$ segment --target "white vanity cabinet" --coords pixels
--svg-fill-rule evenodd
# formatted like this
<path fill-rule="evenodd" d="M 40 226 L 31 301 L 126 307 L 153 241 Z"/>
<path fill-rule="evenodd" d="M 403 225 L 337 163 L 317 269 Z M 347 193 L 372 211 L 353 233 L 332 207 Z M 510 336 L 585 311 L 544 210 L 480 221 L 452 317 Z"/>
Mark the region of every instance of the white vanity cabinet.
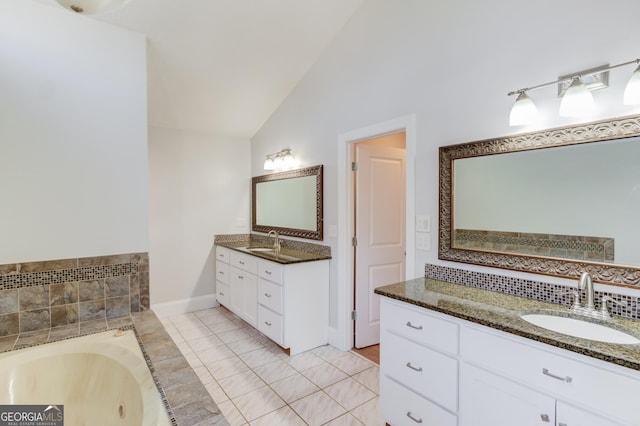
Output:
<path fill-rule="evenodd" d="M 258 263 L 258 330 L 294 355 L 328 343 L 329 260 L 324 260 L 284 265 L 260 259 Z"/>
<path fill-rule="evenodd" d="M 329 260 L 323 260 L 286 264 L 268 261 L 261 258 L 216 245 L 216 297 L 219 302 L 276 343 L 289 351 L 293 355 L 328 343 L 329 309 Z"/>
<path fill-rule="evenodd" d="M 393 426 L 423 424 L 469 426 L 525 426 L 532 425 L 575 426 L 639 426 L 640 421 L 635 404 L 640 391 L 640 372 L 547 345 L 416 306 L 383 297 L 381 303 L 381 383 L 380 406 L 383 419 Z M 418 367 L 419 371 L 411 373 L 412 367 Z"/>

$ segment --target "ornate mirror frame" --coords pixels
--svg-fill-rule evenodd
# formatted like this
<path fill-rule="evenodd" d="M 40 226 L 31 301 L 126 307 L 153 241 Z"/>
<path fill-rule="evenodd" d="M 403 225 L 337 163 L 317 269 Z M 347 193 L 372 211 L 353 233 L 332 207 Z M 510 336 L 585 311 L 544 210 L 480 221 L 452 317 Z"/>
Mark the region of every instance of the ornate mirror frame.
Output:
<path fill-rule="evenodd" d="M 640 115 L 630 116 L 510 136 L 439 147 L 439 259 L 445 260 L 569 278 L 578 278 L 583 271 L 588 271 L 594 280 L 610 284 L 628 286 L 640 286 L 640 266 L 626 266 L 603 263 L 563 259 L 531 255 L 512 254 L 452 248 L 453 228 L 453 161 L 457 159 L 578 144 L 628 138 L 640 136 Z"/>
<path fill-rule="evenodd" d="M 272 230 L 276 231 L 281 235 L 310 239 L 317 240 L 323 240 L 323 165 L 275 173 L 267 175 L 252 177 L 252 230 L 258 232 L 268 232 Z M 315 176 L 316 202 L 316 229 L 312 230 L 264 225 L 257 224 L 256 221 L 257 216 L 256 211 L 256 186 L 258 183 L 269 182 L 278 180 L 300 178 L 310 176 Z"/>

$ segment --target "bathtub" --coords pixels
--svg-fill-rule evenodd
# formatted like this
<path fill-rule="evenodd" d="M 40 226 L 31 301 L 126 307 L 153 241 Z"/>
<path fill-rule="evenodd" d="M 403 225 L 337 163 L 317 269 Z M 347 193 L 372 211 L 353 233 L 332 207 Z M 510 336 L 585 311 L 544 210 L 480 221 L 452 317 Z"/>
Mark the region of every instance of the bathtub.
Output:
<path fill-rule="evenodd" d="M 0 404 L 64 405 L 64 418 L 66 426 L 85 425 L 168 426 L 172 424 L 139 346 L 133 330 L 114 330 L 0 354 Z"/>

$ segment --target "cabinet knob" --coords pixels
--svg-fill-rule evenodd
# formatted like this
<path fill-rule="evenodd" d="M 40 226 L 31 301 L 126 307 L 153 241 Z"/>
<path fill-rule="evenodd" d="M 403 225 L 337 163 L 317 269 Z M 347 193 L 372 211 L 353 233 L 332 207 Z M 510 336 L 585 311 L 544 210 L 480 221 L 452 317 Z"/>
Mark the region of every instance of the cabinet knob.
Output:
<path fill-rule="evenodd" d="M 548 414 L 541 414 L 540 416 L 542 421 L 548 423 L 550 421 L 549 416 Z"/>
<path fill-rule="evenodd" d="M 418 330 L 422 330 L 423 328 L 423 326 L 421 325 L 417 325 L 419 326 L 413 325 L 409 320 L 406 324 L 406 326 L 407 326 L 414 329 Z"/>
<path fill-rule="evenodd" d="M 422 367 L 416 367 L 411 364 L 411 362 L 407 362 L 406 367 L 407 367 L 415 371 L 419 372 L 423 371 Z"/>
<path fill-rule="evenodd" d="M 240 275 L 237 277 L 240 279 L 244 279 L 244 277 Z"/>
<path fill-rule="evenodd" d="M 417 423 L 422 423 L 422 419 L 420 418 L 415 417 L 411 412 L 407 412 L 406 416 L 408 417 L 412 420 Z"/>
<path fill-rule="evenodd" d="M 273 324 L 269 321 L 265 321 L 265 323 L 267 326 L 271 326 Z"/>
<path fill-rule="evenodd" d="M 239 264 L 244 265 L 245 264 L 244 261 L 239 261 Z"/>
<path fill-rule="evenodd" d="M 223 292 L 219 292 L 219 295 L 224 296 L 224 293 Z"/>
<path fill-rule="evenodd" d="M 265 270 L 265 272 L 267 275 L 271 275 L 273 273 L 271 271 L 267 270 Z"/>
<path fill-rule="evenodd" d="M 219 274 L 224 275 L 224 271 L 219 271 Z"/>
<path fill-rule="evenodd" d="M 271 294 L 267 292 L 268 293 L 264 293 L 265 297 L 270 298 L 271 298 L 272 295 Z"/>

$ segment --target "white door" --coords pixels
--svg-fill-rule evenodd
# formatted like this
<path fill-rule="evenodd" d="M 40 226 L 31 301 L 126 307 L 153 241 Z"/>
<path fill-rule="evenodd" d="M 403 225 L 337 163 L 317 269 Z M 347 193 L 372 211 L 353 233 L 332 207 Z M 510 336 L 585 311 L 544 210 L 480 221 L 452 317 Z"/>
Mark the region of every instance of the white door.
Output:
<path fill-rule="evenodd" d="M 362 348 L 379 343 L 379 296 L 372 292 L 377 287 L 405 280 L 405 195 L 405 165 L 406 151 L 401 148 L 395 148 L 358 143 L 356 147 L 355 160 L 358 166 L 355 177 L 355 226 L 357 243 L 355 247 L 355 309 L 357 313 L 355 324 L 355 347 Z"/>

